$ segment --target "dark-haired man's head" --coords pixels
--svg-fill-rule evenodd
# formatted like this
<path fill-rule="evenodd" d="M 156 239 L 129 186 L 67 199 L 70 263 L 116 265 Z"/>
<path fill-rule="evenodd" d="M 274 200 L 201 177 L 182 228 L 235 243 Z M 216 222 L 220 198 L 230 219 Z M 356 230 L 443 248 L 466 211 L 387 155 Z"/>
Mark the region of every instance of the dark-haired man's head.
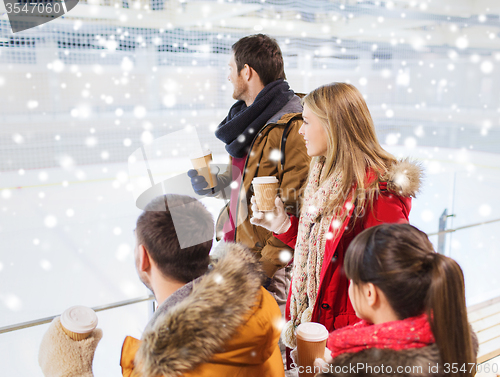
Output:
<path fill-rule="evenodd" d="M 229 64 L 230 68 L 229 79 L 234 86 L 233 97 L 234 99 L 246 101 L 249 106 L 248 98 L 255 97 L 257 93 L 254 91 L 261 89 L 270 83 L 279 79 L 286 79 L 284 68 L 284 64 L 281 50 L 276 40 L 264 34 L 257 34 L 242 38 L 232 46 L 232 53 Z"/>
<path fill-rule="evenodd" d="M 141 281 L 156 294 L 153 286 L 156 272 L 156 277 L 184 284 L 189 282 L 204 274 L 207 270 L 210 260 L 209 256 L 214 232 L 214 221 L 207 209 L 197 200 L 188 196 L 176 195 L 166 195 L 155 198 L 145 207 L 144 211 L 138 218 L 135 232 L 136 236 L 136 242 L 135 255 L 136 265 Z"/>

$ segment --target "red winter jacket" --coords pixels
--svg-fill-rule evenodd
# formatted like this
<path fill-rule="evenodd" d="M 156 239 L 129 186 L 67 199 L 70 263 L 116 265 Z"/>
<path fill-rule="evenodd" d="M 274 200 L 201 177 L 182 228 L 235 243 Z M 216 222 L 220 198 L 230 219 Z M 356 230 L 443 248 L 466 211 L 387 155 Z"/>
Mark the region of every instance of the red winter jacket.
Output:
<path fill-rule="evenodd" d="M 353 227 L 350 221 L 354 210 L 354 205 L 335 238 L 326 241 L 324 260 L 320 277 L 320 282 L 317 299 L 312 316 L 313 321 L 325 325 L 329 332 L 342 327 L 353 324 L 359 321 L 348 297 L 348 280 L 345 275 L 343 265 L 345 252 L 353 238 L 367 228 L 384 223 L 400 223 L 408 222 L 408 218 L 411 207 L 411 196 L 415 195 L 420 185 L 420 178 L 421 172 L 418 166 L 407 161 L 399 161 L 388 174 L 389 178 L 387 182 L 379 182 L 380 193 L 375 198 L 373 204 L 373 210 L 368 212 L 365 217 L 357 219 Z M 274 236 L 295 249 L 298 227 L 298 218 L 291 216 L 292 225 L 286 233 Z M 291 291 L 290 287 L 286 309 L 286 320 L 290 320 L 289 308 Z M 329 231 L 334 233 L 330 225 Z M 400 178 L 403 173 L 405 179 Z"/>

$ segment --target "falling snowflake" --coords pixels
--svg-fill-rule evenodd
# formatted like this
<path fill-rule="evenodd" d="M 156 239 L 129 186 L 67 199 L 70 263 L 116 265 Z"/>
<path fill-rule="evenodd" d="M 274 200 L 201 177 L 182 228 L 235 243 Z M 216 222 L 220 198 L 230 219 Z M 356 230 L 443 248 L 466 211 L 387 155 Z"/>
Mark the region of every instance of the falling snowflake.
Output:
<path fill-rule="evenodd" d="M 70 170 L 74 167 L 75 163 L 74 159 L 71 156 L 67 155 L 61 155 L 58 160 L 59 164 L 62 168 L 66 170 Z"/>
<path fill-rule="evenodd" d="M 65 66 L 64 62 L 58 59 L 56 60 L 54 60 L 51 64 L 51 68 L 54 72 L 59 73 L 63 71 Z"/>
<path fill-rule="evenodd" d="M 131 248 L 128 244 L 124 243 L 119 245 L 115 254 L 115 256 L 118 260 L 122 262 L 126 261 L 129 256 L 131 253 Z"/>
<path fill-rule="evenodd" d="M 491 214 L 492 210 L 490 206 L 491 205 L 484 204 L 480 206 L 478 210 L 480 215 L 484 217 L 489 216 Z"/>
<path fill-rule="evenodd" d="M 269 156 L 269 159 L 276 162 L 280 161 L 282 157 L 282 154 L 280 150 L 276 149 L 272 150 Z"/>
<path fill-rule="evenodd" d="M 47 228 L 54 228 L 57 224 L 57 219 L 56 217 L 52 215 L 49 215 L 44 218 L 44 223 Z"/>
<path fill-rule="evenodd" d="M 282 263 L 287 263 L 291 260 L 293 256 L 291 252 L 288 250 L 282 250 L 279 254 L 279 258 Z"/>
<path fill-rule="evenodd" d="M 153 142 L 154 138 L 153 134 L 149 131 L 144 131 L 141 135 L 141 142 L 147 145 L 151 144 Z"/>
<path fill-rule="evenodd" d="M 120 284 L 120 288 L 122 292 L 126 295 L 130 297 L 138 296 L 141 292 L 141 290 L 138 286 L 138 285 L 131 281 L 125 281 Z"/>
<path fill-rule="evenodd" d="M 87 147 L 91 148 L 95 147 L 98 143 L 98 139 L 95 137 L 87 137 L 84 142 Z"/>
<path fill-rule="evenodd" d="M 176 104 L 176 97 L 175 95 L 171 93 L 172 94 L 168 94 L 163 97 L 163 101 L 162 101 L 165 107 L 170 108 L 174 107 Z"/>
<path fill-rule="evenodd" d="M 278 317 L 274 320 L 273 325 L 276 329 L 277 329 L 280 334 L 281 332 L 285 326 L 286 322 L 285 318 L 279 317 Z"/>
<path fill-rule="evenodd" d="M 22 302 L 20 298 L 13 294 L 8 294 L 2 297 L 0 296 L 5 306 L 9 309 L 13 311 L 19 311 L 22 307 Z"/>
<path fill-rule="evenodd" d="M 410 149 L 414 149 L 417 145 L 417 140 L 413 137 L 408 137 L 404 140 L 404 144 L 406 148 Z"/>
<path fill-rule="evenodd" d="M 425 132 L 423 127 L 424 126 L 420 125 L 414 130 L 414 134 L 419 137 L 421 137 L 425 136 Z"/>
<path fill-rule="evenodd" d="M 399 134 L 394 133 L 390 133 L 386 136 L 385 143 L 390 146 L 392 145 L 396 145 L 397 144 L 399 139 L 401 135 L 398 133 Z"/>
<path fill-rule="evenodd" d="M 43 171 L 38 174 L 38 179 L 43 182 L 47 180 L 48 179 L 48 175 L 47 172 Z"/>
<path fill-rule="evenodd" d="M 116 174 L 116 176 L 117 180 L 121 183 L 125 183 L 128 182 L 128 173 L 124 171 L 121 171 Z"/>
<path fill-rule="evenodd" d="M 455 42 L 456 47 L 460 49 L 464 49 L 468 47 L 468 41 L 467 37 L 463 36 L 457 38 Z"/>
<path fill-rule="evenodd" d="M 430 161 L 427 167 L 427 172 L 430 174 L 437 174 L 441 172 L 442 171 L 442 167 L 440 163 L 436 161 Z"/>
<path fill-rule="evenodd" d="M 8 189 L 4 189 L 0 191 L 1 193 L 1 195 L 3 199 L 7 199 L 11 198 L 12 194 L 12 191 Z"/>
<path fill-rule="evenodd" d="M 35 100 L 31 100 L 27 102 L 27 105 L 28 109 L 32 110 L 38 107 L 39 104 L 38 101 Z"/>
<path fill-rule="evenodd" d="M 40 261 L 40 265 L 43 270 L 48 271 L 52 268 L 52 264 L 48 260 L 44 259 Z"/>
<path fill-rule="evenodd" d="M 431 222 L 434 218 L 434 213 L 430 210 L 426 209 L 421 212 L 421 219 L 425 222 Z"/>
<path fill-rule="evenodd" d="M 133 112 L 135 117 L 139 119 L 141 119 L 145 117 L 147 113 L 147 111 L 145 107 L 143 106 L 135 106 Z"/>
<path fill-rule="evenodd" d="M 480 66 L 481 71 L 485 74 L 490 74 L 493 70 L 494 66 L 492 62 L 487 60 L 488 61 L 483 61 Z"/>
<path fill-rule="evenodd" d="M 268 221 L 273 221 L 276 217 L 273 212 L 266 212 L 265 215 L 265 219 Z"/>
<path fill-rule="evenodd" d="M 92 69 L 95 74 L 99 75 L 103 73 L 103 71 L 104 71 L 102 66 L 98 64 L 96 64 L 92 66 Z"/>
<path fill-rule="evenodd" d="M 127 57 L 126 57 L 122 60 L 121 65 L 121 67 L 123 71 L 128 72 L 132 70 L 134 66 L 134 63 Z"/>
<path fill-rule="evenodd" d="M 215 273 L 213 276 L 214 281 L 218 284 L 222 283 L 223 279 L 222 275 L 218 273 Z"/>

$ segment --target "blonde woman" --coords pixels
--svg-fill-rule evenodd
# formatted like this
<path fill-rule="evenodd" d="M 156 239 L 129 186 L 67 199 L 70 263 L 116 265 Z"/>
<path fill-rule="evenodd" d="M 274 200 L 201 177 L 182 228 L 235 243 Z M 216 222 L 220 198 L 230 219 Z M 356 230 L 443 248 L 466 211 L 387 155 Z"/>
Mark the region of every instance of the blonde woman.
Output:
<path fill-rule="evenodd" d="M 305 190 L 299 219 L 286 213 L 280 198 L 276 198 L 276 208 L 271 216 L 258 211 L 253 197 L 253 215 L 251 222 L 274 232 L 276 237 L 294 248 L 293 277 L 287 303 L 286 317 L 287 321 L 283 334 L 283 340 L 290 349 L 296 347 L 295 330 L 299 324 L 311 321 L 325 325 L 330 332 L 359 321 L 348 297 L 348 281 L 343 270 L 344 253 L 355 236 L 365 229 L 383 223 L 407 223 L 411 205 L 411 198 L 419 191 L 421 168 L 407 160 L 399 161 L 381 147 L 377 139 L 373 122 L 366 104 L 361 94 L 354 86 L 344 83 L 334 83 L 315 89 L 303 99 L 303 124 L 299 130 L 305 141 L 308 155 L 313 157 Z"/>

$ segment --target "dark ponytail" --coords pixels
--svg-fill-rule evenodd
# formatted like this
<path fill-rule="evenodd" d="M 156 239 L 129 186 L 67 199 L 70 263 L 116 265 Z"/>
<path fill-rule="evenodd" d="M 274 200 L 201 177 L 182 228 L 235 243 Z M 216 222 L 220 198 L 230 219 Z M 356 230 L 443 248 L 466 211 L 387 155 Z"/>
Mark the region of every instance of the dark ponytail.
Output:
<path fill-rule="evenodd" d="M 458 370 L 465 364 L 466 372 L 459 371 L 450 375 L 465 377 L 471 376 L 468 370 L 475 369 L 471 363 L 475 363 L 476 359 L 474 354 L 466 308 L 463 272 L 457 263 L 452 259 L 439 254 L 434 254 L 431 283 L 427 295 L 427 308 L 432 330 L 439 349 L 442 362 L 450 364 L 450 370 L 453 363 L 458 363 Z"/>
<path fill-rule="evenodd" d="M 363 231 L 352 241 L 346 252 L 344 267 L 347 277 L 356 284 L 371 283 L 381 289 L 399 319 L 403 319 L 420 315 L 427 311 L 432 331 L 439 349 L 442 363 L 450 363 L 450 375 L 456 377 L 472 377 L 470 370 L 476 370 L 471 363 L 475 363 L 475 358 L 465 302 L 464 280 L 462 271 L 458 264 L 452 259 L 436 253 L 426 234 L 408 224 L 382 224 Z M 457 363 L 458 371 L 453 374 L 452 363 Z"/>

